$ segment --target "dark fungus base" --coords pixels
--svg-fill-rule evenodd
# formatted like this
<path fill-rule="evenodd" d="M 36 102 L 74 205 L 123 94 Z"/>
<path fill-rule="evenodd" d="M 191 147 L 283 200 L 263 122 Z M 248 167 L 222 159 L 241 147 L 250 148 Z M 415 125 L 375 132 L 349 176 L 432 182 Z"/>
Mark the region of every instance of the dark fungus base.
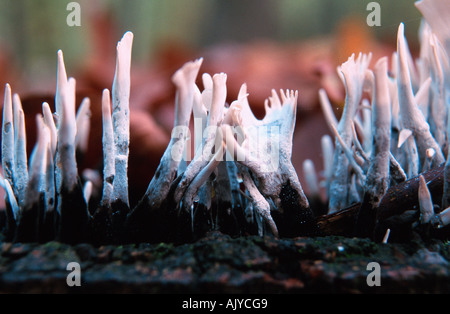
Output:
<path fill-rule="evenodd" d="M 44 200 L 25 210 L 17 225 L 5 211 L 1 211 L 0 225 L 4 236 L 4 240 L 8 242 L 34 242 L 43 243 L 55 240 L 68 244 L 85 243 L 90 243 L 94 245 L 136 243 L 158 243 L 162 242 L 183 243 L 193 242 L 205 236 L 208 232 L 216 230 L 233 237 L 258 234 L 258 227 L 256 222 L 248 222 L 245 217 L 243 208 L 233 208 L 230 203 L 214 202 L 212 207 L 209 211 L 203 204 L 194 204 L 192 212 L 176 208 L 173 204 L 165 203 L 159 208 L 152 210 L 143 199 L 131 212 L 125 204 L 113 204 L 109 207 L 100 207 L 91 214 L 88 213 L 82 197 L 80 188 L 69 192 L 64 190 L 62 216 L 55 210 L 49 213 L 43 213 Z M 271 212 L 278 227 L 280 237 L 289 237 L 318 235 L 318 229 L 310 210 L 305 210 L 296 205 L 295 190 L 287 188 L 282 191 L 282 200 L 283 212 L 277 211 Z M 264 225 L 265 234 L 270 234 L 270 228 Z"/>

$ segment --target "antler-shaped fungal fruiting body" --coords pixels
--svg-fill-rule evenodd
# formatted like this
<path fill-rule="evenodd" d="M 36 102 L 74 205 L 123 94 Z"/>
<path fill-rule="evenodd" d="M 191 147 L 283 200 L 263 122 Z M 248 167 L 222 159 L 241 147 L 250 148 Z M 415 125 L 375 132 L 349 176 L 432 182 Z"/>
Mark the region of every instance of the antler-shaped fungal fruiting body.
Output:
<path fill-rule="evenodd" d="M 389 92 L 387 59 L 385 56 L 376 63 L 374 71 L 374 90 L 372 112 L 372 119 L 373 141 L 370 160 L 365 188 L 363 204 L 360 210 L 357 225 L 359 235 L 371 235 L 374 230 L 376 223 L 376 213 L 375 209 L 388 189 L 390 178 L 390 148 L 391 126 L 391 106 Z"/>
<path fill-rule="evenodd" d="M 223 125 L 222 129 L 228 150 L 237 162 L 248 168 L 259 191 L 264 197 L 273 201 L 275 205 L 283 214 L 286 220 L 297 226 L 291 228 L 287 228 L 282 231 L 289 229 L 294 233 L 311 232 L 313 228 L 307 224 L 312 221 L 312 214 L 308 202 L 291 161 L 292 149 L 292 140 L 295 124 L 298 93 L 293 91 L 281 91 L 281 101 L 274 91 L 266 104 L 266 115 L 263 120 L 253 120 L 253 124 L 241 116 L 237 123 L 245 137 L 241 143 L 236 139 L 230 125 Z M 260 201 L 260 196 L 255 191 L 249 194 L 253 200 L 254 207 L 270 226 L 274 234 L 278 233 L 267 209 L 267 205 Z M 241 113 L 249 112 L 246 108 L 246 101 L 241 101 Z M 247 182 L 246 187 L 251 190 L 253 186 Z M 243 182 L 250 180 L 247 175 Z"/>
<path fill-rule="evenodd" d="M 326 121 L 336 139 L 333 172 L 325 172 L 327 190 L 329 197 L 329 212 L 339 210 L 351 204 L 350 197 L 354 197 L 353 202 L 362 201 L 357 224 L 357 234 L 361 236 L 372 236 L 378 220 L 376 211 L 389 186 L 411 179 L 440 165 L 447 160 L 444 175 L 443 195 L 441 208 L 448 207 L 450 196 L 450 164 L 448 159 L 449 143 L 449 128 L 448 109 L 450 104 L 449 89 L 449 56 L 448 52 L 450 32 L 443 17 L 449 14 L 449 7 L 444 0 L 431 1 L 423 0 L 415 4 L 422 11 L 428 23 L 423 23 L 419 33 L 421 42 L 420 58 L 416 60 L 412 58 L 404 33 L 404 24 L 400 24 L 397 35 L 397 50 L 392 56 L 392 64 L 389 72 L 387 68 L 387 58 L 382 58 L 376 64 L 373 71 L 367 70 L 369 58 L 360 58 L 355 62 L 353 56 L 340 67 L 347 95 L 343 114 L 338 123 L 331 109 L 331 105 L 324 90 L 319 90 L 319 98 Z M 412 217 L 410 212 L 400 219 L 403 223 Z M 368 91 L 372 99 L 366 99 L 363 90 Z M 422 213 L 429 212 L 428 206 L 423 205 Z M 353 128 L 353 143 L 349 131 Z M 365 108 L 372 102 L 371 111 Z M 426 194 L 422 188 L 422 202 Z M 358 115 L 359 108 L 363 109 L 362 114 Z M 446 217 L 447 213 L 444 209 L 442 217 Z M 325 144 L 323 149 L 330 150 Z M 430 214 L 421 214 L 424 218 Z"/>
<path fill-rule="evenodd" d="M 399 27 L 398 32 L 397 48 L 398 62 L 398 76 L 397 78 L 398 94 L 401 122 L 402 128 L 411 130 L 415 139 L 420 158 L 420 160 L 424 160 L 426 149 L 433 148 L 436 152 L 434 163 L 438 165 L 445 161 L 445 159 L 441 149 L 431 133 L 429 125 L 426 121 L 422 113 L 419 109 L 416 103 L 411 83 L 411 79 L 410 70 L 407 62 L 409 53 L 404 35 L 404 26 L 402 22 Z"/>
<path fill-rule="evenodd" d="M 153 177 L 150 182 L 145 194 L 138 204 L 128 215 L 126 221 L 126 229 L 131 233 L 130 238 L 151 239 L 167 239 L 160 233 L 171 233 L 167 230 L 174 226 L 167 226 L 167 221 L 174 218 L 167 218 L 172 214 L 170 208 L 166 208 L 168 203 L 172 204 L 169 193 L 171 186 L 176 178 L 180 163 L 182 161 L 189 135 L 189 124 L 194 100 L 195 86 L 195 81 L 202 63 L 203 59 L 197 59 L 197 60 L 186 63 L 172 76 L 172 81 L 176 87 L 175 114 L 174 129 L 173 127 L 171 138 Z"/>
<path fill-rule="evenodd" d="M 188 136 L 189 124 L 194 98 L 194 94 L 195 80 L 198 74 L 199 69 L 202 63 L 203 59 L 198 59 L 194 61 L 187 63 L 173 75 L 172 80 L 177 89 L 175 113 L 176 111 L 175 123 L 171 139 L 162 157 L 159 165 L 148 187 L 143 200 L 150 208 L 150 210 L 160 208 L 162 203 L 166 200 L 171 185 L 176 176 L 179 163 L 182 159 L 185 146 Z"/>
<path fill-rule="evenodd" d="M 333 169 L 334 169 L 332 178 L 329 189 L 329 212 L 332 213 L 349 205 L 349 190 L 350 178 L 347 170 L 349 162 L 342 145 L 351 146 L 353 135 L 352 127 L 351 125 L 356 113 L 357 108 L 361 100 L 366 75 L 366 71 L 372 55 L 366 55 L 360 54 L 357 59 L 352 55 L 346 62 L 342 64 L 340 68 L 346 91 L 345 106 L 337 128 L 339 135 L 342 139 L 343 143 L 336 140 Z"/>
<path fill-rule="evenodd" d="M 175 203 L 179 203 L 186 192 L 188 188 L 205 167 L 209 167 L 211 173 L 219 163 L 212 161 L 214 158 L 218 158 L 222 159 L 224 151 L 220 152 L 222 139 L 218 131 L 223 118 L 223 113 L 227 94 L 226 85 L 226 81 L 227 77 L 225 73 L 220 73 L 213 76 L 211 103 L 209 104 L 204 104 L 204 106 L 209 108 L 206 125 L 203 134 L 205 135 L 200 146 L 196 151 L 193 159 L 186 169 L 182 177 L 175 190 L 174 197 Z M 192 202 L 190 199 L 186 199 L 187 203 L 184 205 L 186 209 L 190 209 Z M 199 188 L 207 177 L 204 177 L 202 181 L 197 183 Z M 216 153 L 217 157 L 212 157 L 215 149 L 219 149 Z M 191 191 L 191 196 L 193 191 Z"/>
<path fill-rule="evenodd" d="M 279 236 L 313 235 L 317 230 L 313 214 L 292 163 L 292 143 L 296 119 L 298 93 L 290 90 L 272 93 L 265 103 L 266 115 L 260 120 L 255 117 L 248 101 L 247 86 L 243 84 L 236 100 L 227 105 L 227 74 L 202 75 L 203 91 L 195 84 L 203 59 L 186 63 L 171 77 L 176 89 L 174 129 L 171 138 L 145 194 L 136 207 L 129 211 L 127 171 L 130 135 L 129 109 L 132 33 L 127 32 L 118 44 L 114 81 L 111 91 L 104 89 L 102 97 L 103 149 L 103 174 L 102 197 L 98 208 L 88 211 L 92 193 L 102 185 L 92 176 L 82 175 L 83 185 L 78 174 L 77 159 L 86 149 L 90 123 L 90 100 L 85 98 L 76 113 L 75 79 L 67 77 L 62 52 L 58 51 L 57 86 L 55 96 L 56 122 L 47 103 L 42 104 L 42 114 L 37 117 L 38 141 L 27 165 L 25 121 L 19 96 L 12 94 L 10 86 L 6 85 L 3 112 L 2 135 L 2 174 L 0 185 L 6 190 L 7 237 L 19 241 L 43 241 L 57 239 L 72 244 L 88 239 L 98 243 L 108 242 L 176 240 L 187 241 L 215 228 L 237 236 L 246 232 Z M 450 118 L 448 112 L 450 102 L 449 65 L 450 29 L 442 15 L 450 12 L 444 0 L 423 0 L 416 3 L 429 23 L 423 23 L 420 34 L 421 50 L 419 60 L 412 59 L 404 34 L 404 27 L 401 23 L 397 35 L 397 50 L 392 56 L 392 65 L 388 71 L 387 57 L 381 58 L 369 71 L 370 54 L 353 55 L 337 69 L 346 90 L 345 107 L 339 120 L 334 116 L 331 104 L 324 90 L 319 90 L 319 99 L 335 143 L 329 135 L 322 138 L 325 186 L 330 214 L 355 202 L 362 202 L 356 225 L 359 236 L 373 236 L 377 226 L 387 226 L 396 234 L 394 221 L 398 218 L 405 224 L 422 231 L 443 227 L 450 223 L 450 165 L 449 158 Z M 391 186 L 411 178 L 418 184 L 418 202 L 420 210 L 410 209 L 388 221 L 377 213 Z M 446 161 L 442 202 L 434 204 L 423 172 L 430 170 Z M 306 159 L 303 169 L 313 197 L 319 199 L 320 190 L 313 163 Z M 194 155 L 191 161 L 190 126 L 191 112 L 194 117 Z"/>
<path fill-rule="evenodd" d="M 305 234 L 311 231 L 312 213 L 292 163 L 292 140 L 295 124 L 298 93 L 293 91 L 281 91 L 281 99 L 274 90 L 266 103 L 266 116 L 261 120 L 256 119 L 248 103 L 246 85 L 243 84 L 237 100 L 227 105 L 227 75 L 223 73 L 213 75 L 203 74 L 203 92 L 195 84 L 202 58 L 187 63 L 173 75 L 172 81 L 176 87 L 175 120 L 171 139 L 144 196 L 136 207 L 124 219 L 129 207 L 127 171 L 129 139 L 129 108 L 131 53 L 133 34 L 128 31 L 118 43 L 115 74 L 111 95 L 108 89 L 103 89 L 102 102 L 103 181 L 101 200 L 97 209 L 89 210 L 90 200 L 96 186 L 100 186 L 92 176 L 86 176 L 83 186 L 78 174 L 77 159 L 86 151 L 90 126 L 90 99 L 84 98 L 76 112 L 75 79 L 67 77 L 62 51 L 58 51 L 57 82 L 55 97 L 55 115 L 47 102 L 42 104 L 42 114 L 37 117 L 38 141 L 30 158 L 30 174 L 26 157 L 25 119 L 18 94 L 12 97 L 10 86 L 6 85 L 2 132 L 2 163 L 4 175 L 0 182 L 7 193 L 8 226 L 16 241 L 43 241 L 56 239 L 69 243 L 75 243 L 89 239 L 97 243 L 129 241 L 136 235 L 144 236 L 136 240 L 176 239 L 171 233 L 182 235 L 198 234 L 214 228 L 237 235 L 252 229 L 247 226 L 256 222 L 260 236 L 267 233 L 279 237 L 279 228 L 271 214 L 275 209 L 282 214 L 277 223 L 281 225 L 281 235 Z M 194 114 L 195 152 L 193 159 L 188 163 L 190 152 L 190 114 Z M 250 209 L 254 222 L 245 222 L 245 208 Z M 232 126 L 237 131 L 229 138 Z M 175 216 L 177 207 L 182 209 Z"/>

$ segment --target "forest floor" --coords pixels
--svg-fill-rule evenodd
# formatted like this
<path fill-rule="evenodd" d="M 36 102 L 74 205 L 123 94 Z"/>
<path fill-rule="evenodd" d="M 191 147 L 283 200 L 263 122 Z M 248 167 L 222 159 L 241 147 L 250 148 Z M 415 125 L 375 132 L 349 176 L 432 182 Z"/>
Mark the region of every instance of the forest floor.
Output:
<path fill-rule="evenodd" d="M 88 244 L 68 245 L 57 242 L 42 244 L 0 243 L 0 293 L 6 293 L 446 293 L 450 292 L 450 244 L 441 240 L 417 241 L 406 243 L 376 243 L 366 239 L 335 236 L 287 238 L 277 239 L 270 237 L 249 236 L 233 238 L 218 232 L 211 232 L 196 242 L 176 245 L 168 243 L 148 244 L 108 245 L 97 247 Z M 66 267 L 71 261 L 79 264 L 80 286 L 68 286 L 67 279 L 73 269 Z M 367 284 L 375 282 L 380 285 Z"/>

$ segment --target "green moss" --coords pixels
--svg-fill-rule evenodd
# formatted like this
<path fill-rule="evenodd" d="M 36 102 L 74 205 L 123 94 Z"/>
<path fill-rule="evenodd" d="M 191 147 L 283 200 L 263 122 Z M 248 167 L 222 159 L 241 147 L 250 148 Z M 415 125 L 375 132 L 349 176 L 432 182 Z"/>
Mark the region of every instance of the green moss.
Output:
<path fill-rule="evenodd" d="M 167 256 L 172 253 L 174 248 L 174 244 L 170 243 L 160 242 L 162 243 L 157 244 L 155 248 L 152 251 L 153 256 L 157 259 L 163 258 Z"/>
<path fill-rule="evenodd" d="M 56 241 L 50 241 L 52 242 L 48 242 L 44 244 L 43 243 L 43 248 L 48 249 L 59 249 L 63 247 L 65 245 L 61 243 Z"/>

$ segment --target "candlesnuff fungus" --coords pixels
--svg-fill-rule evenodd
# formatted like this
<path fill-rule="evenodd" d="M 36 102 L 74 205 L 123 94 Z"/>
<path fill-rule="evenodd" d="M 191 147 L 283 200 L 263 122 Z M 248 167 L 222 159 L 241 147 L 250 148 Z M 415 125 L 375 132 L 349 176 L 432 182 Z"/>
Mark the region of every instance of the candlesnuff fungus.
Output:
<path fill-rule="evenodd" d="M 360 103 L 365 81 L 366 71 L 372 55 L 366 55 L 360 54 L 356 60 L 354 54 L 344 63 L 340 67 L 340 69 L 345 86 L 346 92 L 345 105 L 344 110 L 338 124 L 337 129 L 339 135 L 342 139 L 344 145 L 350 147 L 352 142 L 353 134 L 351 123 L 355 116 L 357 108 Z M 351 173 L 348 173 L 349 160 L 344 151 L 343 145 L 337 140 L 335 149 L 332 179 L 330 180 L 329 193 L 329 212 L 331 213 L 347 206 L 353 201 L 349 199 L 349 195 L 351 180 Z"/>
<path fill-rule="evenodd" d="M 424 160 L 426 149 L 433 148 L 436 152 L 434 163 L 438 165 L 445 161 L 442 151 L 438 144 L 431 133 L 429 124 L 425 120 L 424 116 L 419 109 L 416 103 L 412 88 L 410 70 L 407 61 L 408 57 L 410 54 L 406 44 L 406 40 L 404 36 L 404 26 L 402 22 L 399 27 L 398 32 L 397 52 L 398 60 L 398 70 L 397 74 L 398 96 L 400 112 L 400 121 L 402 128 L 411 130 L 415 140 L 420 160 Z"/>
<path fill-rule="evenodd" d="M 48 128 L 44 124 L 42 116 L 38 115 L 37 114 L 36 119 L 38 131 L 38 141 L 35 153 L 30 163 L 30 175 L 27 187 L 26 196 L 24 204 L 20 209 L 20 217 L 18 222 L 15 240 L 19 242 L 34 242 L 39 240 L 39 228 L 40 220 L 44 218 L 46 214 L 45 206 L 42 206 L 41 199 L 41 195 L 46 193 L 45 174 L 47 158 L 47 149 L 49 142 L 50 136 Z"/>
<path fill-rule="evenodd" d="M 216 156 L 212 156 L 214 149 L 218 149 L 217 155 L 221 153 L 220 160 L 222 160 L 224 151 L 220 152 L 221 148 L 220 142 L 217 146 L 216 138 L 218 135 L 219 126 L 222 122 L 223 118 L 223 114 L 226 98 L 226 82 L 227 76 L 223 73 L 213 75 L 213 81 L 211 103 L 204 104 L 204 108 L 209 108 L 207 117 L 206 126 L 204 132 L 204 137 L 199 147 L 196 151 L 193 159 L 189 164 L 175 190 L 174 199 L 176 203 L 180 202 L 189 186 L 202 172 L 205 167 L 209 168 L 217 166 L 218 162 L 210 163 Z M 187 198 L 187 208 L 189 209 L 191 204 L 191 200 Z M 200 182 L 196 184 L 202 183 L 208 178 L 206 176 L 201 177 L 203 182 Z"/>
<path fill-rule="evenodd" d="M 88 146 L 88 142 L 90 129 L 90 114 L 91 116 L 90 107 L 90 99 L 86 97 L 81 103 L 76 115 L 77 135 L 76 133 L 75 144 L 77 148 L 77 153 L 78 151 L 82 154 L 85 154 L 87 150 Z"/>
<path fill-rule="evenodd" d="M 5 178 L 2 185 L 7 190 L 8 206 L 14 215 L 10 228 L 16 228 L 15 240 L 40 241 L 53 238 L 71 243 L 94 239 L 101 241 L 127 241 L 126 231 L 138 236 L 141 230 L 150 230 L 147 234 L 154 234 L 151 228 L 167 228 L 169 234 L 180 225 L 170 226 L 175 216 L 170 214 L 178 208 L 190 214 L 181 229 L 197 234 L 212 228 L 217 228 L 237 234 L 253 229 L 244 224 L 256 223 L 259 235 L 269 233 L 279 237 L 279 229 L 270 212 L 279 211 L 278 219 L 282 225 L 298 228 L 292 231 L 283 226 L 281 235 L 306 234 L 311 231 L 312 214 L 307 200 L 291 162 L 292 144 L 298 93 L 293 91 L 281 91 L 280 98 L 274 90 L 266 103 L 267 114 L 261 121 L 255 118 L 248 104 L 246 87 L 244 83 L 237 101 L 227 106 L 226 74 L 203 75 L 204 90 L 200 91 L 195 82 L 203 59 L 186 63 L 171 79 L 177 88 L 176 103 L 176 115 L 172 137 L 145 195 L 124 221 L 128 205 L 127 166 L 129 135 L 129 84 L 132 34 L 127 32 L 117 46 L 116 72 L 111 97 L 108 89 L 104 89 L 102 97 L 103 147 L 103 188 L 101 202 L 96 210 L 88 210 L 93 187 L 91 180 L 82 185 L 78 174 L 76 150 L 86 150 L 90 119 L 90 99 L 84 99 L 76 113 L 75 106 L 75 79 L 67 77 L 62 51 L 58 51 L 58 74 L 55 98 L 55 121 L 47 102 L 42 105 L 42 116 L 38 117 L 39 141 L 30 158 L 30 176 L 24 159 L 25 128 L 22 109 L 17 105 L 16 123 L 14 118 L 10 87 L 6 86 L 2 159 Z M 192 112 L 196 126 L 194 157 L 190 161 L 189 126 Z M 245 208 L 253 211 L 254 222 L 245 222 Z M 14 150 L 18 152 L 16 169 Z M 25 195 L 18 193 L 27 186 Z M 153 240 L 145 237 L 145 231 L 142 240 Z M 18 189 L 14 183 L 21 182 Z M 122 204 L 114 208 L 116 202 Z"/>
<path fill-rule="evenodd" d="M 179 208 L 190 213 L 192 229 L 195 225 L 195 216 L 206 210 L 212 216 L 211 202 L 213 186 L 217 204 L 221 206 L 216 214 L 219 220 L 211 217 L 207 223 L 220 229 L 236 229 L 229 226 L 220 226 L 227 221 L 229 225 L 238 224 L 238 210 L 243 211 L 242 199 L 238 193 L 237 176 L 231 169 L 237 169 L 242 178 L 247 194 L 245 200 L 251 201 L 253 209 L 258 216 L 263 218 L 271 233 L 277 236 L 279 234 L 276 224 L 271 215 L 271 204 L 288 217 L 291 223 L 297 223 L 300 230 L 291 232 L 296 234 L 310 232 L 308 224 L 312 219 L 308 202 L 290 160 L 297 99 L 297 93 L 292 91 L 281 92 L 282 103 L 274 91 L 269 99 L 273 107 L 267 107 L 266 118 L 257 121 L 248 105 L 245 84 L 236 101 L 226 108 L 226 74 L 203 75 L 204 90 L 200 91 L 195 85 L 195 77 L 198 72 L 201 61 L 188 63 L 176 73 L 173 79 L 179 90 L 176 111 L 177 118 L 182 113 L 183 119 L 176 119 L 177 137 L 173 137 L 165 153 L 144 197 L 128 218 L 129 225 L 135 226 L 142 219 L 150 220 L 150 211 L 161 210 L 161 206 Z M 180 158 L 186 154 L 185 144 L 191 107 L 194 115 L 195 147 L 194 157 L 187 166 L 180 167 Z M 237 168 L 223 165 L 236 162 L 240 164 Z M 168 196 L 157 202 L 148 202 L 162 196 Z M 258 225 L 259 234 L 263 234 L 264 226 Z M 301 223 L 306 226 L 302 232 Z M 169 165 L 171 170 L 165 170 Z M 158 179 L 161 185 L 156 185 Z M 178 171 L 178 178 L 174 177 Z"/>
<path fill-rule="evenodd" d="M 17 200 L 19 204 L 23 204 L 25 197 L 25 192 L 27 187 L 28 179 L 27 151 L 26 146 L 26 139 L 25 120 L 23 110 L 19 108 L 18 112 L 19 112 L 16 122 L 17 133 L 15 135 L 15 139 L 14 152 L 15 161 L 14 182 L 16 190 Z"/>
<path fill-rule="evenodd" d="M 280 90 L 281 100 L 274 90 L 266 105 L 266 116 L 261 120 L 256 120 L 252 114 L 245 96 L 239 100 L 242 107 L 240 111 L 241 117 L 235 121 L 243 132 L 244 137 L 241 143 L 235 139 L 230 125 L 223 125 L 222 127 L 228 150 L 233 156 L 236 161 L 249 169 L 260 193 L 275 205 L 278 210 L 284 214 L 286 224 L 291 226 L 285 229 L 298 229 L 296 230 L 283 230 L 284 234 L 298 234 L 302 232 L 311 233 L 315 232 L 314 227 L 310 225 L 312 221 L 312 213 L 308 202 L 291 161 L 292 147 L 292 139 L 295 123 L 298 93 L 290 90 L 285 91 Z M 258 201 L 256 208 L 259 213 L 271 227 L 272 231 L 276 232 L 266 205 Z M 254 202 L 259 198 L 258 193 L 251 193 L 250 196 Z M 249 118 L 243 116 L 245 113 Z"/>
<path fill-rule="evenodd" d="M 116 49 L 117 53 L 115 74 L 112 89 L 112 120 L 114 132 L 114 156 L 115 174 L 113 182 L 113 191 L 112 200 L 113 204 L 118 203 L 119 211 L 121 215 L 127 215 L 129 206 L 127 170 L 128 164 L 129 142 L 129 123 L 129 105 L 130 83 L 131 54 L 133 38 L 133 33 L 127 31 L 119 42 Z"/>
<path fill-rule="evenodd" d="M 391 113 L 389 91 L 387 65 L 387 57 L 381 59 L 376 63 L 374 73 L 374 79 L 372 117 L 373 141 L 370 154 L 371 153 L 365 186 L 365 192 L 357 223 L 358 234 L 370 235 L 370 233 L 375 228 L 376 218 L 376 213 L 374 209 L 378 206 L 382 198 L 388 189 L 390 178 L 389 174 L 390 168 L 390 148 L 391 126 Z M 369 230 L 368 234 L 363 230 Z"/>
<path fill-rule="evenodd" d="M 13 119 L 12 98 L 10 85 L 6 84 L 5 88 L 4 99 L 3 112 L 2 135 L 2 166 L 4 179 L 8 181 L 13 190 L 15 189 L 14 180 L 14 172 L 15 168 L 14 161 L 15 161 L 14 154 L 14 130 Z"/>
<path fill-rule="evenodd" d="M 449 48 L 450 29 L 445 21 L 450 14 L 450 8 L 445 1 L 430 1 L 424 0 L 416 3 L 417 7 L 425 14 L 425 19 L 419 33 L 421 46 L 420 57 L 416 60 L 412 59 L 404 34 L 404 24 L 399 25 L 397 37 L 397 50 L 393 55 L 390 70 L 388 70 L 386 57 L 378 60 L 372 73 L 366 66 L 355 67 L 355 61 L 351 58 L 341 66 L 347 95 L 344 111 L 338 123 L 335 118 L 326 94 L 323 90 L 319 91 L 319 97 L 325 118 L 336 139 L 336 148 L 334 168 L 334 177 L 324 174 L 329 193 L 329 213 L 349 205 L 352 201 L 347 198 L 351 191 L 357 191 L 356 197 L 362 201 L 355 230 L 358 236 L 372 236 L 375 228 L 379 221 L 377 210 L 389 187 L 407 179 L 412 179 L 424 172 L 446 163 L 444 174 L 443 198 L 441 203 L 432 203 L 422 177 L 419 193 L 422 223 L 430 221 L 435 209 L 449 207 L 450 192 L 449 187 L 450 168 L 448 160 L 449 138 L 449 129 L 448 109 L 450 104 L 449 89 L 443 86 L 449 82 Z M 365 109 L 368 102 L 372 103 L 372 109 L 361 114 L 355 108 L 359 107 Z M 369 91 L 369 99 L 359 99 L 361 89 Z M 405 208 L 404 218 L 397 220 L 405 222 L 410 210 L 416 211 L 412 208 Z M 349 130 L 354 126 L 353 144 L 349 138 Z M 372 132 L 365 132 L 364 125 L 368 125 L 370 119 Z M 363 142 L 360 146 L 358 136 Z"/>
<path fill-rule="evenodd" d="M 58 77 L 57 94 L 56 105 L 58 118 L 57 133 L 57 146 L 55 159 L 56 204 L 59 216 L 58 237 L 63 242 L 73 243 L 84 240 L 88 227 L 89 215 L 87 205 L 83 197 L 82 188 L 79 181 L 76 157 L 76 152 L 75 139 L 77 131 L 76 127 L 75 98 L 75 78 Z M 59 59 L 58 68 L 65 68 L 62 58 Z"/>
<path fill-rule="evenodd" d="M 101 204 L 102 206 L 107 208 L 111 206 L 113 189 L 113 183 L 115 174 L 114 143 L 113 127 L 112 123 L 111 114 L 111 109 L 110 94 L 108 89 L 104 89 L 102 95 L 102 116 L 103 134 L 102 138 L 103 148 L 103 190 Z"/>
<path fill-rule="evenodd" d="M 355 235 L 372 237 L 382 227 L 381 233 L 395 238 L 397 232 L 396 223 L 420 231 L 446 227 L 450 222 L 450 167 L 449 156 L 450 120 L 448 110 L 450 103 L 449 73 L 450 29 L 445 21 L 450 14 L 450 7 L 442 0 L 422 0 L 416 4 L 426 17 L 419 34 L 421 46 L 420 57 L 414 61 L 404 36 L 404 25 L 400 24 L 397 36 L 397 51 L 392 55 L 390 67 L 386 56 L 377 60 L 373 69 L 369 69 L 371 54 L 353 55 L 337 69 L 346 90 L 345 108 L 339 120 L 334 114 L 325 90 L 319 90 L 319 100 L 332 136 L 324 135 L 321 140 L 324 168 L 323 179 L 320 183 L 311 160 L 305 160 L 303 169 L 311 192 L 311 203 L 307 198 L 292 163 L 292 142 L 296 120 L 298 92 L 291 90 L 272 91 L 264 105 L 266 110 L 264 118 L 257 119 L 250 108 L 246 84 L 242 84 L 237 100 L 227 103 L 227 74 L 202 74 L 203 91 L 195 84 L 202 62 L 201 58 L 184 64 L 171 78 L 176 90 L 174 127 L 171 138 L 144 195 L 134 208 L 129 208 L 127 171 L 130 135 L 129 106 L 132 33 L 127 31 L 118 44 L 114 82 L 110 92 L 105 88 L 102 95 L 103 184 L 91 176 L 79 176 L 76 152 L 85 152 L 90 129 L 90 100 L 85 98 L 76 113 L 75 79 L 67 77 L 62 51 L 58 51 L 57 83 L 54 116 L 47 102 L 42 104 L 42 115 L 37 116 L 38 140 L 28 162 L 26 158 L 25 119 L 19 96 L 12 93 L 9 84 L 5 88 L 2 131 L 2 173 L 0 184 L 6 191 L 6 225 L 3 231 L 8 240 L 43 242 L 56 239 L 68 243 L 91 241 L 97 244 L 150 241 L 190 241 L 210 230 L 217 229 L 235 236 L 248 234 L 271 235 L 277 237 L 321 234 L 313 214 L 320 215 L 322 208 L 310 208 L 322 202 L 315 202 L 324 187 L 330 216 L 344 212 L 347 206 L 361 202 L 353 227 Z M 416 207 L 395 210 L 380 217 L 378 210 L 389 193 L 399 183 L 406 185 L 418 183 Z M 425 179 L 427 171 L 433 171 L 438 166 L 445 168 L 441 199 L 433 201 Z M 97 208 L 91 208 L 94 194 L 102 195 Z M 191 113 L 193 117 L 194 136 L 190 137 Z"/>
<path fill-rule="evenodd" d="M 175 179 L 180 161 L 181 161 L 188 135 L 187 133 L 192 109 L 194 94 L 194 86 L 197 75 L 203 59 L 187 63 L 173 75 L 172 80 L 177 88 L 175 107 L 176 112 L 172 136 L 166 150 L 163 155 L 154 176 L 151 181 L 144 196 L 140 202 L 141 206 L 149 208 L 144 210 L 154 210 L 160 208 L 163 203 L 167 198 L 172 181 Z M 134 210 L 139 210 L 139 205 Z"/>
<path fill-rule="evenodd" d="M 243 182 L 248 192 L 249 196 L 249 200 L 251 200 L 253 209 L 255 210 L 255 214 L 259 217 L 256 218 L 262 217 L 266 221 L 270 228 L 272 233 L 276 236 L 278 236 L 278 230 L 276 225 L 270 213 L 270 205 L 263 195 L 259 191 L 248 171 L 244 166 L 238 165 L 238 169 L 239 169 L 241 173 L 243 178 Z M 262 236 L 263 234 L 263 228 L 261 224 L 258 224 L 258 234 Z"/>
<path fill-rule="evenodd" d="M 431 196 L 430 191 L 429 191 L 425 180 L 423 176 L 419 174 L 419 188 L 418 192 L 419 196 L 420 212 L 420 223 L 423 224 L 429 223 L 434 215 L 434 210 Z"/>

